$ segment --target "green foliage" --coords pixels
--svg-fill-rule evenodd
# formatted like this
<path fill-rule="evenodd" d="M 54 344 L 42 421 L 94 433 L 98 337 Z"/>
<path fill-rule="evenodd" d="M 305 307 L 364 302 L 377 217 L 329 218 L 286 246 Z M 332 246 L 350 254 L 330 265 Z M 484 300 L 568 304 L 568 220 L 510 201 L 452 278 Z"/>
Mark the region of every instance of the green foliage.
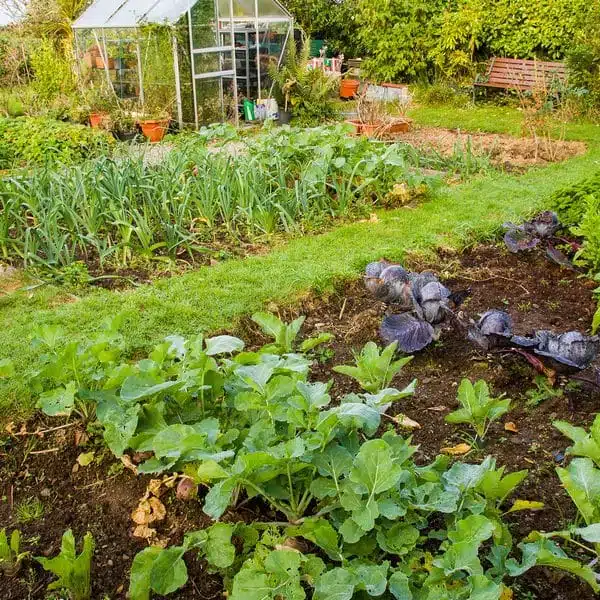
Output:
<path fill-rule="evenodd" d="M 572 455 L 591 459 L 600 469 L 600 414 L 595 419 L 588 433 L 584 428 L 574 426 L 568 422 L 564 421 L 556 421 L 552 424 L 562 433 L 576 443 L 568 448 L 567 452 Z"/>
<path fill-rule="evenodd" d="M 333 0 L 287 0 L 286 7 L 294 16 L 296 21 L 308 36 L 322 38 L 326 41 L 329 51 L 336 53 L 343 53 L 346 57 L 353 56 L 360 56 L 363 50 L 360 44 L 356 31 L 355 17 L 358 4 L 358 0 L 347 0 L 340 2 Z"/>
<path fill-rule="evenodd" d="M 561 189 L 556 192 L 549 198 L 548 203 L 549 208 L 556 211 L 562 223 L 567 226 L 577 226 L 582 220 L 586 211 L 586 198 L 591 195 L 600 195 L 600 170 L 593 174 L 567 187 Z"/>
<path fill-rule="evenodd" d="M 202 501 L 204 513 L 216 520 L 243 498 L 254 498 L 286 518 L 284 522 L 245 524 L 218 523 L 206 530 L 188 533 L 180 547 L 146 549 L 134 559 L 130 591 L 133 600 L 146 600 L 151 592 L 169 595 L 188 581 L 184 555 L 189 551 L 198 553 L 223 574 L 232 598 L 305 598 L 304 585 L 314 590 L 314 598 L 350 597 L 359 592 L 378 597 L 388 590 L 396 598 L 406 597 L 407 590 L 415 596 L 466 599 L 483 590 L 499 600 L 513 543 L 502 516 L 506 500 L 527 473 L 505 473 L 490 456 L 480 464 L 450 464 L 449 457 L 439 457 L 431 464 L 417 465 L 412 458 L 417 448 L 393 431 L 373 440 L 388 404 L 407 393 L 387 388 L 378 393 L 349 394 L 332 403 L 328 384 L 309 381 L 311 361 L 304 355 L 266 346 L 254 352 L 244 351 L 243 341 L 230 336 L 184 338 L 172 335 L 136 364 L 120 362 L 120 347 L 93 339 L 84 347 L 71 343 L 67 354 L 61 351 L 58 331 L 45 327 L 39 334 L 46 347 L 54 349 L 33 384 L 42 394 L 60 382 L 79 401 L 93 404 L 107 444 L 117 456 L 128 450 L 153 453 L 137 470 L 141 473 L 182 472 L 209 489 Z M 394 346 L 382 351 L 367 349 L 356 375 L 368 390 L 375 391 L 386 385 L 406 360 L 393 361 Z M 590 580 L 575 561 L 562 562 L 551 547 L 525 548 L 522 564 L 515 562 L 514 571 L 524 572 L 538 563 L 555 566 Z M 307 540 L 322 551 L 322 558 L 292 550 L 288 540 L 294 537 Z M 516 501 L 510 511 L 528 508 L 530 504 Z"/>
<path fill-rule="evenodd" d="M 597 115 L 600 104 L 600 1 L 592 0 L 590 4 L 590 10 L 583 12 L 573 43 L 567 54 L 567 64 L 569 68 L 569 85 L 571 89 L 571 93 L 576 99 L 579 106 L 586 112 Z"/>
<path fill-rule="evenodd" d="M 536 375 L 534 382 L 536 387 L 526 391 L 526 393 L 528 406 L 536 406 L 548 400 L 561 397 L 563 396 L 564 391 L 561 387 L 555 388 L 549 383 L 548 378 L 542 375 Z"/>
<path fill-rule="evenodd" d="M 21 117 L 14 119 L 0 119 L 0 168 L 10 168 L 20 166 L 27 166 L 62 163 L 68 166 L 84 160 L 90 155 L 106 154 L 110 151 L 113 141 L 106 133 L 79 125 L 64 123 L 48 118 L 42 118 Z"/>
<path fill-rule="evenodd" d="M 121 267 L 127 266 L 136 258 L 165 261 L 207 252 L 205 244 L 220 236 L 235 240 L 285 232 L 300 232 L 317 228 L 337 217 L 364 216 L 382 201 L 396 182 L 404 181 L 411 187 L 436 184 L 438 178 L 422 176 L 410 166 L 428 167 L 439 164 L 439 160 L 423 157 L 402 145 L 385 146 L 369 140 L 349 137 L 344 126 L 310 130 L 266 128 L 258 135 L 244 141 L 247 151 L 232 157 L 228 149 L 217 152 L 205 145 L 205 137 L 191 136 L 155 166 L 141 156 L 128 156 L 113 160 L 104 157 L 67 170 L 50 165 L 31 174 L 5 178 L 0 181 L 0 256 L 22 261 L 26 266 L 42 264 L 55 271 L 83 257 Z M 91 151 L 103 153 L 110 148 L 105 134 L 91 129 L 38 119 L 0 120 L 0 135 L 4 132 L 0 153 L 9 153 L 4 164 L 14 163 L 16 151 L 20 159 L 32 162 L 63 159 L 68 165 Z M 213 142 L 213 146 L 231 139 L 231 132 L 224 130 L 225 140 Z M 210 129 L 213 140 L 218 130 Z"/>
<path fill-rule="evenodd" d="M 331 97 L 339 82 L 335 77 L 328 76 L 322 69 L 309 69 L 308 64 L 310 56 L 310 40 L 305 40 L 299 53 L 295 43 L 289 43 L 286 48 L 286 54 L 282 65 L 278 68 L 274 64 L 268 72 L 275 85 L 274 92 L 280 106 L 285 110 L 289 110 L 298 123 L 304 125 L 318 125 L 324 121 L 331 120 L 337 115 Z"/>
<path fill-rule="evenodd" d="M 21 535 L 19 529 L 14 529 L 10 537 L 7 536 L 6 529 L 0 530 L 0 571 L 7 577 L 12 577 L 16 576 L 20 569 L 22 561 L 29 555 L 29 552 L 21 552 L 20 547 Z"/>
<path fill-rule="evenodd" d="M 50 40 L 42 40 L 38 47 L 31 53 L 31 66 L 34 74 L 33 89 L 42 101 L 49 102 L 60 96 L 73 94 L 75 90 L 75 80 L 71 62 L 57 51 L 55 46 Z"/>
<path fill-rule="evenodd" d="M 491 424 L 509 411 L 511 399 L 491 398 L 487 383 L 483 380 L 479 380 L 473 385 L 469 379 L 463 379 L 458 390 L 458 400 L 462 407 L 446 416 L 445 420 L 449 423 L 454 424 L 468 423 L 473 427 L 480 440 L 484 438 Z"/>
<path fill-rule="evenodd" d="M 134 600 L 148 600 L 151 592 L 165 596 L 184 586 L 188 579 L 187 568 L 183 558 L 185 552 L 194 551 L 200 556 L 206 559 L 209 565 L 221 569 L 225 569 L 233 564 L 235 557 L 235 548 L 231 541 L 232 534 L 246 527 L 242 524 L 238 526 L 224 523 L 217 523 L 204 530 L 187 533 L 181 546 L 172 546 L 165 549 L 154 546 L 149 547 L 137 554 L 132 564 L 129 592 L 129 599 Z"/>
<path fill-rule="evenodd" d="M 594 7 L 584 0 L 501 0 L 491 3 L 480 0 L 461 0 L 453 3 L 445 0 L 425 1 L 389 0 L 377 3 L 360 0 L 356 20 L 360 26 L 359 37 L 369 56 L 365 66 L 370 75 L 382 80 L 392 80 L 403 77 L 416 79 L 431 78 L 434 73 L 442 77 L 472 76 L 474 61 L 491 56 L 507 56 L 519 58 L 539 58 L 562 59 L 570 47 L 581 22 L 594 14 Z"/>
<path fill-rule="evenodd" d="M 600 192 L 599 194 L 586 196 L 583 200 L 585 209 L 583 216 L 579 224 L 570 229 L 574 234 L 583 238 L 583 244 L 581 248 L 575 255 L 575 260 L 581 261 L 590 271 L 594 275 L 600 273 Z"/>
<path fill-rule="evenodd" d="M 47 590 L 66 589 L 69 593 L 72 600 L 91 600 L 91 565 L 94 549 L 94 541 L 92 536 L 89 532 L 84 536 L 81 554 L 76 553 L 75 539 L 70 529 L 63 534 L 60 553 L 55 558 L 35 557 L 44 569 L 55 575 L 57 579 L 48 586 Z"/>
<path fill-rule="evenodd" d="M 405 357 L 394 361 L 397 345 L 396 341 L 381 351 L 374 342 L 369 342 L 363 348 L 359 354 L 355 356 L 356 366 L 344 365 L 334 367 L 334 371 L 349 376 L 356 380 L 365 391 L 375 394 L 385 389 L 391 381 L 413 357 Z"/>

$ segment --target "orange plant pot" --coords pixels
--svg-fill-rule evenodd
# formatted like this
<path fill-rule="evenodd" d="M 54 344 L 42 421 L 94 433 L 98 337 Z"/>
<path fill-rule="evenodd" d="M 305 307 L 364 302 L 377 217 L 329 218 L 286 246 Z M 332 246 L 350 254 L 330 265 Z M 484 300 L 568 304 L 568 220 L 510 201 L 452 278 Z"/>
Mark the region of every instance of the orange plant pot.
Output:
<path fill-rule="evenodd" d="M 352 99 L 357 95 L 360 83 L 359 80 L 349 79 L 342 79 L 340 86 L 340 98 L 345 99 Z"/>
<path fill-rule="evenodd" d="M 164 119 L 162 120 L 149 120 L 141 121 L 140 124 L 142 132 L 150 143 L 156 143 L 162 141 L 168 128 L 170 121 L 169 119 Z"/>
<path fill-rule="evenodd" d="M 96 113 L 91 113 L 89 117 L 90 127 L 97 129 L 102 128 L 104 122 L 108 115 L 102 112 Z"/>

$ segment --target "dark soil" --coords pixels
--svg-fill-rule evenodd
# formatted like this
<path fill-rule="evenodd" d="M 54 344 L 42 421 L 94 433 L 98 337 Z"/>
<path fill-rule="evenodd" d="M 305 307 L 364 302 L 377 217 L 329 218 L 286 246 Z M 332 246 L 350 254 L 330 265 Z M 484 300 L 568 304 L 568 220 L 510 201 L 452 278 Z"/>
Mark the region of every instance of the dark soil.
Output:
<path fill-rule="evenodd" d="M 136 476 L 94 442 L 75 443 L 82 436 L 76 425 L 43 434 L 34 432 L 58 426 L 57 420 L 34 421 L 21 432 L 19 426 L 0 435 L 0 527 L 20 527 L 26 548 L 38 555 L 56 555 L 63 531 L 71 527 L 79 541 L 87 530 L 94 535 L 96 546 L 92 577 L 95 599 L 124 600 L 133 556 L 147 545 L 143 539 L 132 537 L 134 525 L 130 516 L 145 491 L 150 478 Z M 496 396 L 503 393 L 514 400 L 513 410 L 491 429 L 484 449 L 467 454 L 466 460 L 479 461 L 488 453 L 509 470 L 529 469 L 529 475 L 515 497 L 545 502 L 543 511 L 519 513 L 507 517 L 516 541 L 533 529 L 551 530 L 564 528 L 576 515 L 571 502 L 561 487 L 553 468 L 562 463 L 568 441 L 551 426 L 556 418 L 589 425 L 597 410 L 600 394 L 583 388 L 543 402 L 535 407 L 527 406 L 526 392 L 534 387 L 534 371 L 517 355 L 485 354 L 468 344 L 458 333 L 444 330 L 439 342 L 417 356 L 392 385 L 400 387 L 418 377 L 417 393 L 394 409 L 422 424 L 413 434 L 413 441 L 420 446 L 418 461 L 428 462 L 444 447 L 459 444 L 467 430 L 446 424 L 443 417 L 456 407 L 456 388 L 462 377 L 486 378 Z M 472 316 L 491 308 L 505 309 L 513 315 L 517 332 L 525 334 L 536 328 L 586 331 L 596 306 L 590 293 L 596 284 L 546 261 L 541 255 L 515 256 L 495 247 L 479 247 L 459 256 L 444 254 L 433 264 L 410 264 L 411 269 L 434 269 L 454 291 L 470 287 L 473 292 L 463 308 Z M 307 299 L 300 308 L 281 310 L 283 318 L 306 314 L 305 335 L 327 330 L 335 334 L 332 357 L 324 353 L 314 367 L 315 378 L 333 381 L 332 395 L 337 396 L 357 389 L 351 380 L 330 371 L 333 365 L 352 361 L 352 352 L 360 349 L 365 342 L 378 339 L 378 327 L 386 307 L 373 301 L 360 282 L 345 285 L 326 299 Z M 590 589 L 576 580 L 544 569 L 535 569 L 517 583 L 515 598 L 586 600 L 594 597 Z M 167 517 L 156 527 L 160 538 L 176 545 L 185 532 L 203 527 L 209 522 L 198 502 L 177 500 L 172 490 L 160 497 L 167 509 Z M 43 599 L 51 578 L 33 561 L 27 561 L 18 580 L 0 579 L 1 600 Z M 221 579 L 207 572 L 204 562 L 188 557 L 189 583 L 170 597 L 180 600 L 222 598 Z M 38 498 L 44 506 L 44 516 L 31 523 L 17 523 L 17 513 L 24 500 Z M 226 521 L 265 519 L 269 511 L 249 502 L 237 511 L 225 514 Z M 254 344 L 264 342 L 251 321 L 246 321 L 237 333 Z M 79 453 L 95 450 L 97 461 L 86 467 L 75 467 Z M 513 422 L 518 432 L 506 431 L 504 424 Z"/>

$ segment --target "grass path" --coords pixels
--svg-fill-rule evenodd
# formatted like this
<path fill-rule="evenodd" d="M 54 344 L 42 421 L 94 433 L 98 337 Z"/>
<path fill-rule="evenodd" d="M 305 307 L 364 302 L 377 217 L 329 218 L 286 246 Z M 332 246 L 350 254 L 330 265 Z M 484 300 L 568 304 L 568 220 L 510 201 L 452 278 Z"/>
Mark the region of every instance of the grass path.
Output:
<path fill-rule="evenodd" d="M 47 289 L 29 297 L 24 294 L 14 294 L 0 298 L 0 356 L 13 358 L 18 372 L 33 368 L 36 357 L 29 344 L 34 324 L 59 323 L 69 339 L 81 338 L 95 331 L 106 317 L 121 312 L 125 314 L 124 333 L 130 349 L 152 344 L 169 334 L 219 330 L 233 327 L 237 319 L 262 307 L 270 301 L 281 304 L 290 303 L 311 289 L 325 289 L 337 280 L 356 277 L 367 262 L 380 257 L 401 260 L 405 252 L 424 250 L 440 244 L 457 245 L 470 236 L 485 237 L 494 232 L 503 221 L 517 218 L 542 206 L 545 198 L 558 188 L 580 180 L 600 167 L 600 126 L 574 125 L 568 128 L 568 138 L 588 141 L 590 149 L 585 155 L 519 176 L 493 173 L 444 190 L 434 199 L 415 208 L 379 212 L 379 222 L 350 224 L 321 235 L 294 239 L 265 255 L 229 261 L 126 292 L 94 291 L 77 302 L 65 303 L 60 291 Z M 419 122 L 466 129 L 518 132 L 519 112 L 509 109 L 478 108 L 474 110 L 418 110 L 413 115 Z M 18 377 L 3 383 L 0 389 L 0 417 L 26 415 L 31 408 L 31 397 Z"/>

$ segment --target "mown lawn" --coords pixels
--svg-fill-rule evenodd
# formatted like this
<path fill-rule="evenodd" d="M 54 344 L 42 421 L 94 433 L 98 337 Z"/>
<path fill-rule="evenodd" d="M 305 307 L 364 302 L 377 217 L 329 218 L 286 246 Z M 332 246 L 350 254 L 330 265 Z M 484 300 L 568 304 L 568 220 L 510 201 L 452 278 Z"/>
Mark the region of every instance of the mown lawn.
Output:
<path fill-rule="evenodd" d="M 34 326 L 51 323 L 60 325 L 69 340 L 82 338 L 95 331 L 106 317 L 122 312 L 125 317 L 123 330 L 129 349 L 147 346 L 169 334 L 232 329 L 239 318 L 265 306 L 270 301 L 280 304 L 290 303 L 308 291 L 326 289 L 336 281 L 358 277 L 367 261 L 383 256 L 400 261 L 407 251 L 423 251 L 441 244 L 458 246 L 468 239 L 487 237 L 495 232 L 503 221 L 513 219 L 542 207 L 545 198 L 558 188 L 578 181 L 600 167 L 600 127 L 583 123 L 568 125 L 567 138 L 587 141 L 590 149 L 585 155 L 522 175 L 492 173 L 443 190 L 434 199 L 415 208 L 380 212 L 378 222 L 359 223 L 343 226 L 322 235 L 294 239 L 265 255 L 226 262 L 125 292 L 94 291 L 77 301 L 60 290 L 48 288 L 38 291 L 0 296 L 0 358 L 11 357 L 19 373 L 35 368 L 36 352 L 29 346 Z M 421 108 L 411 113 L 417 122 L 464 129 L 518 134 L 521 128 L 521 114 L 513 108 L 478 107 L 473 109 Z M 27 416 L 33 401 L 22 377 L 17 376 L 0 386 L 0 419 Z"/>

